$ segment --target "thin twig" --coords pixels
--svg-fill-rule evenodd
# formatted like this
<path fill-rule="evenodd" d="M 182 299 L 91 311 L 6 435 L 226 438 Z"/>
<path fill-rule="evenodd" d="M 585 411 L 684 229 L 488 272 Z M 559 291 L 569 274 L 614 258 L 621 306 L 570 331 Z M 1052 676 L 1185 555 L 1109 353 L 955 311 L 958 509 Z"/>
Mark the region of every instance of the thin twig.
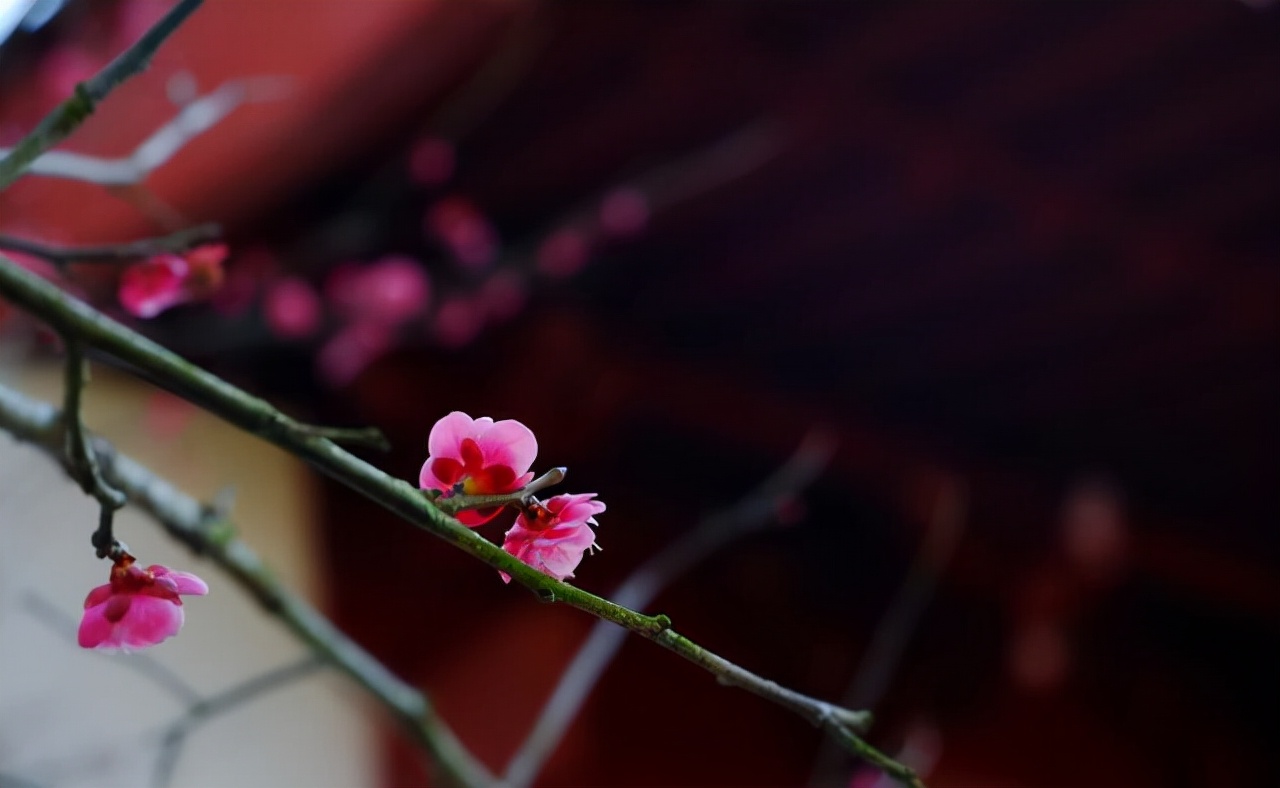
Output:
<path fill-rule="evenodd" d="M 175 354 L 77 300 L 46 281 L 0 256 L 0 292 L 17 306 L 75 333 L 85 342 L 157 378 L 201 407 L 305 460 L 324 473 L 422 529 L 446 541 L 530 589 L 542 602 L 560 602 L 620 625 L 672 651 L 713 674 L 721 684 L 738 687 L 785 707 L 820 728 L 840 711 L 828 703 L 788 689 L 736 665 L 673 631 L 669 617 L 646 615 L 545 575 L 493 544 L 431 503 L 419 490 L 402 480 L 393 478 L 326 439 L 299 431 L 296 423 L 264 401 L 187 362 Z"/>
<path fill-rule="evenodd" d="M 222 235 L 219 225 L 212 223 L 204 223 L 164 236 L 111 245 L 61 247 L 44 244 L 36 241 L 0 234 L 0 250 L 4 250 L 24 253 L 45 259 L 59 266 L 75 263 L 112 263 L 148 257 L 164 253 L 181 253 L 201 244 L 216 240 Z"/>
<path fill-rule="evenodd" d="M 301 433 L 315 437 L 327 439 L 335 443 L 374 449 L 381 451 L 389 451 L 391 447 L 389 440 L 381 430 L 375 427 L 346 428 L 299 424 L 296 428 Z"/>
<path fill-rule="evenodd" d="M 877 624 L 865 653 L 843 698 L 844 703 L 873 711 L 888 690 L 894 673 L 920 618 L 933 595 L 938 580 L 953 554 L 963 532 L 967 502 L 964 486 L 959 480 L 946 478 L 942 482 L 933 506 L 925 536 L 894 599 Z M 808 785 L 836 787 L 848 784 L 847 759 L 829 741 L 820 745 Z"/>
<path fill-rule="evenodd" d="M 560 484 L 566 476 L 567 468 L 557 467 L 546 472 L 520 489 L 509 493 L 499 494 L 473 495 L 459 494 L 446 497 L 433 497 L 432 500 L 439 509 L 450 515 L 466 510 L 493 508 L 508 505 L 523 506 L 535 500 L 534 494 L 544 489 Z"/>
<path fill-rule="evenodd" d="M 0 192 L 6 188 L 25 173 L 41 155 L 75 131 L 106 97 L 119 85 L 145 68 L 158 48 L 201 4 L 203 0 L 181 0 L 135 43 L 91 78 L 77 85 L 74 94 L 63 102 L 38 123 L 36 127 L 0 160 Z"/>
<path fill-rule="evenodd" d="M 289 84 L 288 77 L 258 77 L 229 81 L 211 92 L 183 106 L 175 116 L 155 131 L 127 156 L 119 158 L 105 158 L 66 151 L 50 151 L 31 162 L 26 172 L 32 175 L 81 181 L 112 187 L 128 187 L 140 184 L 154 171 L 166 163 L 194 138 L 214 127 L 233 111 L 249 101 L 275 100 Z M 0 156 L 9 151 L 0 147 Z"/>
<path fill-rule="evenodd" d="M 885 755 L 870 745 L 846 727 L 833 720 L 823 725 L 824 729 L 845 749 L 856 754 L 910 788 L 925 788 L 925 785 L 913 769 Z"/>
<path fill-rule="evenodd" d="M 113 531 L 114 513 L 126 503 L 126 496 L 104 479 L 93 447 L 87 439 L 82 420 L 81 407 L 82 393 L 87 380 L 88 368 L 80 341 L 68 332 L 63 338 L 66 352 L 63 415 L 65 438 L 65 453 L 68 470 L 85 493 L 94 497 L 100 508 L 99 524 L 91 539 L 99 558 L 118 558 L 126 549 L 115 539 Z"/>
<path fill-rule="evenodd" d="M 236 538 L 229 522 L 211 518 L 210 510 L 149 470 L 119 453 L 107 442 L 90 436 L 105 477 L 127 493 L 134 505 L 152 515 L 170 535 L 223 568 L 271 614 L 275 616 L 314 653 L 349 676 L 377 699 L 433 758 L 446 783 L 469 786 L 490 784 L 491 776 L 468 753 L 450 729 L 437 718 L 428 697 L 393 674 L 307 603 L 288 590 L 247 544 Z M 61 418 L 55 408 L 0 385 L 0 425 L 20 440 L 36 445 L 54 457 L 61 458 Z"/>
<path fill-rule="evenodd" d="M 633 571 L 612 596 L 616 603 L 638 609 L 646 608 L 660 592 L 688 570 L 730 542 L 776 522 L 778 510 L 814 481 L 829 463 L 835 447 L 831 434 L 815 431 L 806 436 L 790 459 L 762 484 L 731 507 L 704 518 L 699 524 Z M 503 778 L 510 788 L 521 788 L 532 784 L 561 740 L 573 719 L 625 640 L 627 631 L 601 621 L 594 625 L 587 639 L 562 674 L 559 682 L 520 747 L 509 761 Z"/>

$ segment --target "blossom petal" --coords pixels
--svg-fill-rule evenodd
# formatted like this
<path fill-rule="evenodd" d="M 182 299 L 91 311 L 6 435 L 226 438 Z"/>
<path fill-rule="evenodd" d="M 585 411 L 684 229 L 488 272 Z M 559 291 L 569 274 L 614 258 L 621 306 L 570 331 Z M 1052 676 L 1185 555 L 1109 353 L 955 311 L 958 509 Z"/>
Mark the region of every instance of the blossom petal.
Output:
<path fill-rule="evenodd" d="M 86 609 L 103 604 L 113 593 L 111 584 L 105 584 L 94 588 L 90 591 L 85 600 L 84 605 Z"/>
<path fill-rule="evenodd" d="M 462 524 L 468 527 L 473 528 L 477 527 L 486 523 L 493 519 L 501 512 L 502 507 L 491 507 L 486 509 L 472 510 L 465 510 L 458 512 L 455 516 Z"/>
<path fill-rule="evenodd" d="M 88 648 L 97 648 L 104 645 L 112 633 L 113 625 L 105 616 L 106 603 L 104 602 L 86 608 L 78 629 L 78 642 L 81 647 Z"/>
<path fill-rule="evenodd" d="M 189 274 L 189 266 L 186 260 L 176 255 L 164 254 L 126 268 L 121 275 L 119 284 L 118 297 L 122 306 L 134 316 L 146 319 L 154 317 L 168 308 L 184 301 L 183 283 Z"/>
<path fill-rule="evenodd" d="M 527 472 L 536 457 L 538 449 L 536 438 L 530 429 L 518 421 L 510 419 L 496 422 L 476 438 L 485 458 L 486 465 L 501 464 L 512 468 L 516 477 Z"/>
<path fill-rule="evenodd" d="M 476 437 L 476 422 L 467 414 L 460 411 L 453 411 L 436 422 L 430 432 L 428 439 L 428 450 L 431 458 L 446 458 L 461 460 L 461 444 L 463 439 Z"/>
<path fill-rule="evenodd" d="M 169 573 L 168 577 L 175 581 L 178 593 L 185 595 L 204 595 L 208 594 L 209 589 L 205 581 L 191 573 L 185 572 L 175 571 Z"/>
<path fill-rule="evenodd" d="M 181 606 L 171 601 L 152 596 L 138 595 L 134 600 L 127 616 L 117 625 L 120 630 L 120 640 L 125 648 L 143 648 L 157 644 L 179 632 L 184 620 L 184 614 Z"/>

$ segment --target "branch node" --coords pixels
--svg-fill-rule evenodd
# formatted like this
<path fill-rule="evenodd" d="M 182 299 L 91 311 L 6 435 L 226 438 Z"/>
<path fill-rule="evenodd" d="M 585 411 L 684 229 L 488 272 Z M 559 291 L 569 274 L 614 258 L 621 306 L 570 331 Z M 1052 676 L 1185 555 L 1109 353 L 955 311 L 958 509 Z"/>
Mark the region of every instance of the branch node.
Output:
<path fill-rule="evenodd" d="M 549 470 L 520 489 L 509 493 L 478 495 L 456 494 L 445 497 L 438 491 L 434 497 L 428 496 L 439 509 L 452 516 L 463 510 L 487 509 L 505 506 L 515 506 L 523 508 L 537 502 L 535 493 L 560 483 L 565 479 L 567 472 L 566 467 L 557 467 Z"/>
<path fill-rule="evenodd" d="M 318 426 L 314 425 L 295 424 L 289 427 L 304 435 L 327 439 L 335 443 L 374 449 L 385 452 L 391 450 L 391 444 L 382 431 L 375 427 L 347 428 Z"/>

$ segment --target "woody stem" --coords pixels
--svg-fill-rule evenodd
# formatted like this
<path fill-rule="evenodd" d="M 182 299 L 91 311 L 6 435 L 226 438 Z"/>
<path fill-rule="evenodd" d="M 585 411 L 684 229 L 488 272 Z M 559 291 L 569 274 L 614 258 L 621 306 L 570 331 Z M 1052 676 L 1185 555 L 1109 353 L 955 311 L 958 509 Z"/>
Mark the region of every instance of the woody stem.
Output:
<path fill-rule="evenodd" d="M 557 467 L 549 470 L 520 489 L 510 493 L 477 495 L 460 494 L 447 497 L 441 497 L 434 500 L 435 506 L 451 516 L 463 510 L 483 509 L 511 505 L 523 507 L 533 501 L 535 493 L 558 484 L 565 479 L 567 468 Z"/>

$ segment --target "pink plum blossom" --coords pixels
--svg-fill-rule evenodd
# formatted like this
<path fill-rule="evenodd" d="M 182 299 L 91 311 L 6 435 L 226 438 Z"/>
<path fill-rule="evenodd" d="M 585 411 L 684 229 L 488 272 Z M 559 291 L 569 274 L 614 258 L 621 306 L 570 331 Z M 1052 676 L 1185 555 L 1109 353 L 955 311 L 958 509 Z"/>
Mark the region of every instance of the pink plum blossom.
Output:
<path fill-rule="evenodd" d="M 135 316 L 147 320 L 176 305 L 209 297 L 220 287 L 223 279 L 223 263 L 227 254 L 227 246 L 220 244 L 209 244 L 195 248 L 183 255 L 161 254 L 127 268 L 121 275 L 118 294 L 122 307 Z"/>
<path fill-rule="evenodd" d="M 595 515 L 606 511 L 605 503 L 594 500 L 596 493 L 558 495 L 541 504 L 534 504 L 521 513 L 512 527 L 506 534 L 502 548 L 526 564 L 558 580 L 574 577 L 573 571 L 581 561 L 585 552 L 595 547 L 595 534 L 590 526 L 596 525 Z M 503 574 L 504 581 L 509 583 L 509 577 Z"/>
<path fill-rule="evenodd" d="M 511 493 L 527 484 L 534 476 L 528 470 L 537 454 L 537 441 L 531 430 L 516 420 L 495 421 L 488 417 L 473 419 L 464 412 L 454 411 L 436 422 L 429 435 L 429 455 L 420 472 L 420 488 L 440 491 L 448 496 L 459 492 L 472 495 Z M 475 527 L 491 520 L 500 509 L 461 511 L 457 518 L 466 525 Z"/>
<path fill-rule="evenodd" d="M 133 557 L 125 553 L 112 568 L 109 583 L 95 588 L 87 596 L 84 604 L 85 610 L 78 632 L 78 642 L 81 647 L 110 651 L 139 649 L 155 645 L 177 634 L 185 620 L 180 595 L 206 595 L 209 589 L 204 581 L 190 573 L 173 571 L 162 565 L 152 565 L 144 569 L 137 567 Z"/>

